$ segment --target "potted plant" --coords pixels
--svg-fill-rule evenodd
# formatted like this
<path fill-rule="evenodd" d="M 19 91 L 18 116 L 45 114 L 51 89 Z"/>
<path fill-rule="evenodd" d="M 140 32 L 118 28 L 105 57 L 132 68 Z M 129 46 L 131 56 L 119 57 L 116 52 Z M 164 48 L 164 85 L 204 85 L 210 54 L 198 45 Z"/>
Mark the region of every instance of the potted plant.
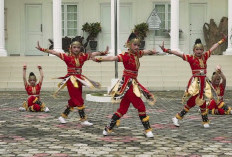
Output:
<path fill-rule="evenodd" d="M 140 37 L 141 42 L 140 50 L 141 48 L 141 50 L 144 49 L 145 45 L 145 41 L 144 40 L 147 35 L 148 30 L 149 32 L 148 24 L 144 22 L 139 24 L 138 24 L 134 26 L 134 32 L 138 37 L 139 39 Z"/>
<path fill-rule="evenodd" d="M 101 31 L 101 26 L 99 22 L 94 23 L 90 23 L 86 22 L 83 26 L 82 24 L 82 29 L 83 31 L 88 33 L 89 34 L 87 38 L 87 43 L 89 40 L 89 43 L 91 50 L 96 50 L 97 45 L 97 41 L 95 41 L 95 39 Z"/>

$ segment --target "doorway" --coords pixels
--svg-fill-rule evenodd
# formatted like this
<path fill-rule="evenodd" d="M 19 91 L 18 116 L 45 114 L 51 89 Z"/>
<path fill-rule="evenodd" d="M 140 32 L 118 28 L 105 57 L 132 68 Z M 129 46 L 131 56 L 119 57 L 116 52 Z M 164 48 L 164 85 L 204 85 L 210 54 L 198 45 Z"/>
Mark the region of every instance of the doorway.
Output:
<path fill-rule="evenodd" d="M 203 26 L 206 21 L 207 10 L 206 7 L 207 5 L 204 3 L 190 3 L 190 27 L 189 25 L 190 33 L 190 41 L 189 39 L 190 44 L 188 45 L 190 45 L 189 49 L 192 54 L 192 52 L 193 46 L 195 42 L 196 39 L 199 38 L 201 39 L 203 45 L 205 45 L 205 42 L 203 30 Z"/>
<path fill-rule="evenodd" d="M 38 55 L 43 55 L 43 53 L 37 52 L 39 51 L 35 48 L 38 40 L 41 44 L 42 43 L 43 35 L 42 15 L 42 6 L 39 4 L 27 4 L 25 8 L 26 8 L 25 23 L 25 55 L 33 55 L 31 56 Z"/>

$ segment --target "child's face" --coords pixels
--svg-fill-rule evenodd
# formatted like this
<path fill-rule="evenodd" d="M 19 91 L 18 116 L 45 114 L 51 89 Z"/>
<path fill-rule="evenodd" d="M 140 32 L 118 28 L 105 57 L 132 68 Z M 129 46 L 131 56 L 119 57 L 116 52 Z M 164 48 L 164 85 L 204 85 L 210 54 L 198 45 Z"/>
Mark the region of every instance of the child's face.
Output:
<path fill-rule="evenodd" d="M 194 52 L 197 57 L 201 57 L 202 55 L 204 50 L 201 48 L 196 48 L 195 47 Z"/>
<path fill-rule="evenodd" d="M 81 47 L 74 45 L 73 45 L 71 49 L 71 50 L 74 54 L 78 54 L 80 52 L 81 48 Z"/>
<path fill-rule="evenodd" d="M 131 43 L 131 48 L 130 49 L 134 52 L 139 50 L 140 44 L 136 42 L 132 42 L 134 43 Z"/>
<path fill-rule="evenodd" d="M 221 81 L 221 77 L 219 76 L 214 76 L 212 82 L 213 84 L 218 85 L 219 85 Z"/>
<path fill-rule="evenodd" d="M 34 77 L 30 77 L 28 81 L 31 86 L 35 86 L 36 82 L 36 78 Z"/>

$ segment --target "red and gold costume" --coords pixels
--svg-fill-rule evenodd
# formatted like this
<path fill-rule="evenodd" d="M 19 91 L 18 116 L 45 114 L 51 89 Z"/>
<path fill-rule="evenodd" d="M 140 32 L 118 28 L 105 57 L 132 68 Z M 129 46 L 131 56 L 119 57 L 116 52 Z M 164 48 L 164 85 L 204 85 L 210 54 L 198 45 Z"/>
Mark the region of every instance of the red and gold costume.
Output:
<path fill-rule="evenodd" d="M 222 83 L 221 83 L 217 86 L 218 85 L 213 85 L 219 98 L 219 101 L 215 100 L 216 99 L 212 99 L 209 101 L 209 105 L 207 107 L 209 111 L 210 114 L 224 115 L 225 114 L 231 114 L 231 107 L 228 107 L 225 103 L 223 99 L 224 94 L 225 90 L 225 85 Z"/>
<path fill-rule="evenodd" d="M 139 51 L 135 53 L 129 51 L 124 53 L 117 56 L 118 58 L 118 62 L 123 62 L 124 68 L 122 79 L 118 81 L 109 93 L 112 97 L 114 101 L 115 100 L 122 99 L 120 105 L 120 106 L 117 111 L 113 116 L 111 120 L 111 123 L 106 128 L 107 132 L 111 132 L 116 123 L 123 115 L 127 113 L 127 112 L 131 102 L 138 111 L 138 113 L 146 132 L 151 131 L 151 128 L 149 122 L 149 116 L 146 115 L 146 108 L 141 98 L 142 94 L 152 103 L 154 104 L 155 102 L 154 96 L 145 88 L 138 82 L 137 78 L 140 65 L 139 59 L 143 56 L 144 52 L 143 51 Z"/>
<path fill-rule="evenodd" d="M 55 94 L 61 89 L 67 86 L 70 97 L 67 108 L 62 114 L 63 119 L 64 118 L 68 118 L 67 117 L 71 110 L 72 111 L 74 107 L 77 107 L 82 121 L 84 121 L 86 118 L 84 111 L 85 106 L 84 105 L 84 101 L 82 97 L 82 85 L 84 85 L 90 88 L 100 88 L 100 84 L 89 79 L 83 75 L 82 74 L 82 65 L 83 67 L 85 61 L 89 60 L 90 56 L 89 54 L 81 53 L 77 55 L 71 54 L 60 53 L 60 58 L 66 63 L 67 67 L 67 75 L 63 77 L 58 78 L 64 80 L 58 85 L 59 87 L 58 91 Z"/>
<path fill-rule="evenodd" d="M 45 108 L 45 104 L 40 101 L 40 89 L 41 91 L 42 82 L 39 82 L 35 87 L 31 86 L 27 83 L 26 82 L 25 89 L 27 91 L 28 97 L 27 102 L 24 102 L 23 106 L 26 110 L 35 112 L 44 111 Z"/>
<path fill-rule="evenodd" d="M 206 104 L 206 100 L 205 102 L 204 97 L 211 99 L 214 97 L 217 99 L 216 93 L 209 80 L 206 76 L 207 70 L 207 61 L 211 54 L 211 51 L 206 51 L 201 57 L 197 57 L 196 55 L 187 55 L 183 54 L 183 60 L 188 62 L 190 65 L 192 72 L 192 76 L 189 81 L 184 95 L 183 98 L 183 103 L 186 98 L 190 97 L 185 105 L 183 110 L 179 113 L 176 116 L 177 119 L 182 119 L 185 114 L 193 107 L 197 104 L 200 107 L 202 116 L 203 124 L 208 123 L 209 121 L 207 115 Z"/>
<path fill-rule="evenodd" d="M 215 98 L 213 99 L 218 100 L 218 97 L 210 81 L 206 76 L 207 70 L 207 61 L 208 59 L 211 55 L 211 50 L 213 51 L 217 46 L 221 44 L 226 40 L 227 36 L 224 35 L 222 40 L 212 46 L 209 51 L 203 53 L 204 49 L 204 47 L 200 39 L 196 39 L 193 49 L 194 53 L 194 55 L 190 55 L 180 54 L 179 52 L 164 48 L 164 44 L 160 46 L 163 51 L 164 52 L 174 54 L 180 57 L 185 61 L 187 61 L 190 65 L 192 72 L 192 76 L 189 81 L 186 90 L 182 99 L 183 103 L 185 102 L 185 99 L 189 97 L 186 104 L 185 103 L 184 107 L 181 112 L 176 114 L 176 115 L 172 120 L 174 125 L 176 126 L 180 126 L 178 122 L 178 119 L 182 119 L 187 112 L 193 107 L 197 104 L 200 107 L 203 124 L 204 127 L 207 128 L 209 127 L 208 112 L 206 107 L 206 103 L 205 98 L 206 97 L 210 99 Z"/>

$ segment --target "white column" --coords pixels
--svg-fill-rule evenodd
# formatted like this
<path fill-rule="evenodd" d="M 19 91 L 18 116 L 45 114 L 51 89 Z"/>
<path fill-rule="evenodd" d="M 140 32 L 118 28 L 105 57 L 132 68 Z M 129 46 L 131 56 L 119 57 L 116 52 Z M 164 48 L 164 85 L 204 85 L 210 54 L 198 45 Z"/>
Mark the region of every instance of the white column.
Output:
<path fill-rule="evenodd" d="M 228 47 L 226 51 L 225 50 L 224 55 L 232 55 L 232 37 L 231 39 L 232 35 L 232 0 L 228 0 Z"/>
<path fill-rule="evenodd" d="M 120 0 L 117 0 L 117 35 L 116 35 L 118 43 L 117 41 L 117 48 L 118 52 L 117 50 L 118 54 L 122 52 L 120 48 L 119 50 L 119 46 L 120 32 L 119 34 L 120 28 L 119 30 L 120 22 Z"/>
<path fill-rule="evenodd" d="M 4 0 L 0 0 L 0 56 L 7 56 L 7 51 L 5 49 L 5 39 L 4 24 L 5 26 L 4 21 Z"/>
<path fill-rule="evenodd" d="M 117 34 L 115 34 L 115 21 L 116 23 L 115 19 L 116 15 L 115 14 L 115 0 L 111 0 L 111 18 L 112 16 L 111 21 L 111 49 L 108 51 L 110 51 L 110 55 L 113 55 L 114 57 L 115 53 L 115 40 L 117 37 L 117 42 L 119 38 L 119 10 L 120 0 L 117 0 L 117 27 L 118 25 L 117 30 Z M 117 50 L 118 48 L 118 42 L 117 43 Z"/>
<path fill-rule="evenodd" d="M 61 4 L 61 0 L 53 0 L 53 36 L 54 46 L 54 50 L 61 52 L 63 52 L 62 47 L 62 15 Z"/>
<path fill-rule="evenodd" d="M 170 46 L 172 50 L 179 50 L 179 0 L 171 0 L 171 35 L 170 33 L 171 39 L 171 46 Z"/>
<path fill-rule="evenodd" d="M 114 56 L 115 46 L 114 47 L 115 43 L 115 32 L 114 34 L 115 30 L 114 28 L 115 26 L 115 18 L 114 20 L 115 14 L 115 9 L 114 4 L 115 6 L 114 1 L 115 0 L 111 0 L 111 49 L 108 51 L 110 51 L 110 55 Z"/>

